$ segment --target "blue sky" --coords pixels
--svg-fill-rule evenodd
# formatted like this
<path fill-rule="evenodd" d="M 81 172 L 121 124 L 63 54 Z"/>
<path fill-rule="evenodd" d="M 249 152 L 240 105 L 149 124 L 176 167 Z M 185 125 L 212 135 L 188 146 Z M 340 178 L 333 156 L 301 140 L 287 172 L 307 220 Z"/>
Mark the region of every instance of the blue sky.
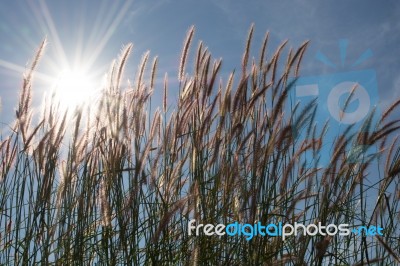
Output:
<path fill-rule="evenodd" d="M 7 123 L 12 121 L 23 72 L 42 39 L 47 36 L 48 45 L 39 69 L 34 86 L 35 102 L 40 101 L 44 92 L 50 87 L 45 81 L 50 77 L 56 76 L 67 65 L 85 64 L 89 73 L 99 79 L 108 69 L 111 62 L 119 53 L 123 45 L 132 42 L 134 47 L 125 78 L 135 78 L 135 67 L 146 49 L 151 51 L 151 56 L 158 56 L 160 61 L 158 75 L 160 80 L 167 71 L 171 81 L 176 77 L 180 52 L 187 29 L 192 25 L 196 25 L 195 46 L 200 39 L 204 41 L 215 58 L 223 57 L 223 73 L 227 73 L 239 66 L 246 36 L 251 23 L 255 23 L 255 32 L 253 46 L 253 55 L 257 57 L 262 38 L 267 30 L 271 33 L 269 48 L 271 53 L 284 39 L 289 39 L 289 46 L 297 47 L 305 40 L 310 40 L 311 43 L 303 62 L 302 74 L 312 76 L 339 72 L 356 71 L 368 68 L 376 71 L 379 94 L 382 104 L 387 105 L 396 96 L 400 96 L 400 45 L 400 2 L 394 1 L 315 1 L 230 1 L 226 0 L 214 1 L 173 0 L 147 1 L 142 0 L 132 1 L 115 0 L 111 1 L 32 1 L 23 0 L 19 1 L 3 1 L 0 10 L 0 96 L 2 103 L 0 122 Z M 344 66 L 340 65 L 339 40 L 348 39 L 347 57 Z M 366 49 L 371 49 L 374 55 L 357 67 L 350 66 Z M 333 69 L 314 59 L 319 50 L 339 67 Z"/>

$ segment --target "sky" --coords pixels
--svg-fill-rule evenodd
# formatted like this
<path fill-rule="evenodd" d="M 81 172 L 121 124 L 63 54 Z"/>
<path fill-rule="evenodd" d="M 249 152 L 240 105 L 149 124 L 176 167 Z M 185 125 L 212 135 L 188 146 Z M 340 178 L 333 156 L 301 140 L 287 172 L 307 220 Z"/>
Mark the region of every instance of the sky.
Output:
<path fill-rule="evenodd" d="M 196 27 L 194 49 L 199 39 L 203 41 L 215 58 L 223 57 L 222 79 L 226 81 L 229 72 L 240 67 L 241 58 L 250 24 L 255 23 L 254 40 L 252 46 L 253 56 L 257 57 L 260 45 L 266 31 L 270 32 L 269 50 L 271 54 L 280 43 L 288 38 L 290 47 L 297 47 L 306 40 L 310 40 L 310 44 L 303 62 L 301 74 L 305 76 L 315 76 L 371 69 L 375 71 L 380 103 L 386 107 L 396 96 L 400 98 L 400 18 L 400 1 L 349 1 L 345 0 L 329 1 L 278 1 L 266 0 L 232 1 L 225 0 L 213 1 L 175 0 L 143 1 L 102 0 L 70 1 L 20 0 L 22 1 L 2 1 L 0 11 L 0 93 L 1 103 L 0 122 L 3 126 L 8 124 L 14 119 L 15 107 L 22 82 L 22 76 L 41 41 L 46 38 L 48 43 L 45 53 L 39 66 L 33 88 L 35 105 L 41 101 L 44 93 L 48 92 L 65 69 L 80 67 L 94 80 L 100 81 L 108 69 L 113 59 L 117 57 L 124 45 L 132 42 L 134 46 L 124 78 L 135 78 L 135 68 L 144 52 L 150 49 L 150 55 L 159 57 L 158 77 L 160 81 L 167 71 L 172 85 L 177 75 L 180 54 L 186 33 L 192 24 Z M 362 54 L 368 50 L 372 52 L 368 58 L 358 65 L 353 65 Z M 347 40 L 346 57 L 341 56 L 339 44 L 343 40 Z M 331 65 L 322 62 L 315 57 L 319 53 L 325 55 Z M 178 91 L 172 86 L 170 92 Z"/>

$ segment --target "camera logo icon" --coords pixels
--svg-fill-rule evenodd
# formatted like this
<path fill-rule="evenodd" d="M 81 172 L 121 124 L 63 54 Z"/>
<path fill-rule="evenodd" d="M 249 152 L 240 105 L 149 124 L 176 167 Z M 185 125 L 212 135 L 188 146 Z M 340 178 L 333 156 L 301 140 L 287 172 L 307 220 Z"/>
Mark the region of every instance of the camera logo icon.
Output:
<path fill-rule="evenodd" d="M 311 138 L 309 128 L 314 128 L 321 134 L 323 133 L 323 144 L 317 151 L 307 151 L 299 158 L 305 162 L 305 167 L 314 168 L 324 168 L 329 167 L 331 158 L 333 154 L 333 148 L 334 140 L 345 133 L 348 138 L 355 135 L 359 132 L 365 130 L 364 123 L 373 110 L 375 112 L 370 125 L 375 125 L 378 121 L 380 113 L 378 106 L 379 100 L 377 87 L 376 72 L 372 69 L 363 69 L 361 70 L 334 73 L 308 77 L 299 77 L 295 82 L 290 94 L 294 104 L 298 104 L 297 113 L 299 113 L 307 107 L 313 106 L 315 110 L 309 124 L 300 129 L 297 127 L 293 128 L 296 137 L 297 143 L 301 144 L 302 142 Z M 377 153 L 377 149 L 373 145 L 363 146 L 357 144 L 353 139 L 349 139 L 348 147 L 346 147 L 347 157 L 346 159 L 348 163 L 361 163 L 371 156 Z M 366 50 L 355 63 L 351 65 L 351 68 L 358 66 L 372 55 L 372 51 Z M 342 65 L 343 67 L 346 56 L 347 41 L 343 40 L 339 42 Z M 326 56 L 318 52 L 316 58 L 325 64 L 334 68 L 338 68 Z M 374 130 L 372 126 L 369 130 Z M 314 101 L 315 105 L 311 105 Z M 324 128 L 325 132 L 321 132 Z"/>
<path fill-rule="evenodd" d="M 348 81 L 340 83 L 333 88 L 329 94 L 327 100 L 328 109 L 330 114 L 336 121 L 341 122 L 345 124 L 353 124 L 358 122 L 364 118 L 369 112 L 370 100 L 369 95 L 365 88 L 357 83 Z M 340 100 L 343 96 L 347 96 L 348 99 L 354 87 L 354 91 L 352 97 L 351 102 L 358 101 L 358 107 L 355 111 L 351 112 L 346 111 L 341 109 Z"/>

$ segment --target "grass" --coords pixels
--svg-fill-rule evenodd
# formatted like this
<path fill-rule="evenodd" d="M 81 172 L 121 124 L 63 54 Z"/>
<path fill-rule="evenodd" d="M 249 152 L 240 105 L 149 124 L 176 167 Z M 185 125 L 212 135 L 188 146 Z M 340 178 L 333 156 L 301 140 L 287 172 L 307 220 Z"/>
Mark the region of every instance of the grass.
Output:
<path fill-rule="evenodd" d="M 294 113 L 289 113 L 288 91 L 293 87 L 292 77 L 298 77 L 300 64 L 307 47 L 307 41 L 296 50 L 286 50 L 286 41 L 267 57 L 268 33 L 265 38 L 257 61 L 251 58 L 252 26 L 249 32 L 242 61 L 242 69 L 225 77 L 220 76 L 222 60 L 214 60 L 201 41 L 192 57 L 190 51 L 195 33 L 192 26 L 185 40 L 178 72 L 179 92 L 176 103 L 169 102 L 167 75 L 162 88 L 155 87 L 157 58 L 150 65 L 148 53 L 143 56 L 134 81 L 126 88 L 122 87 L 124 68 L 133 47 L 128 44 L 110 69 L 108 81 L 96 103 L 73 111 L 72 121 L 51 98 L 44 106 L 42 114 L 33 116 L 31 103 L 33 74 L 44 51 L 45 41 L 41 44 L 30 69 L 25 74 L 16 113 L 16 119 L 9 132 L 2 134 L 0 145 L 0 264 L 5 265 L 89 265 L 398 265 L 400 261 L 399 199 L 400 151 L 397 138 L 400 120 L 388 120 L 400 104 L 397 100 L 382 116 L 377 124 L 372 123 L 373 119 L 366 119 L 363 130 L 354 135 L 342 135 L 335 138 L 329 169 L 305 168 L 300 156 L 306 152 L 315 152 L 325 143 L 324 132 L 313 127 L 315 103 L 303 108 L 292 106 Z M 189 236 L 187 226 L 190 219 L 196 219 L 197 223 L 226 224 L 237 221 L 241 223 L 319 223 L 323 224 L 378 225 L 384 228 L 383 237 L 349 236 L 292 236 L 283 241 L 281 237 L 256 236 L 248 242 L 243 236 Z M 364 163 L 348 163 L 345 147 L 354 142 L 363 145 L 378 145 L 380 153 Z M 158 108 L 151 102 L 153 91 L 164 89 L 164 97 Z M 293 133 L 295 129 L 308 131 L 313 141 L 302 142 Z M 373 166 L 378 173 L 378 177 L 369 175 Z M 186 69 L 189 62 L 193 62 L 191 74 Z"/>

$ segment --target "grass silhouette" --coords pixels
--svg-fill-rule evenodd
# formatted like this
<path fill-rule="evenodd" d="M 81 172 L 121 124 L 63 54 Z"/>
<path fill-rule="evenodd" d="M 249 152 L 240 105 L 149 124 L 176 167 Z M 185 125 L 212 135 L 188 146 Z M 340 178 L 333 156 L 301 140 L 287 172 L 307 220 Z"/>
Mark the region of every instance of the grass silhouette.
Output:
<path fill-rule="evenodd" d="M 107 82 L 97 102 L 74 111 L 72 123 L 65 112 L 51 98 L 43 107 L 42 116 L 33 119 L 31 102 L 33 74 L 44 51 L 46 41 L 41 44 L 30 69 L 25 74 L 12 130 L 0 139 L 0 263 L 6 265 L 54 264 L 59 265 L 363 265 L 395 265 L 399 264 L 399 199 L 400 151 L 397 138 L 390 137 L 399 131 L 399 120 L 388 120 L 400 103 L 396 101 L 382 116 L 376 126 L 367 118 L 363 129 L 354 135 L 340 135 L 334 140 L 329 169 L 307 169 L 299 159 L 303 153 L 317 151 L 326 141 L 323 130 L 319 133 L 311 127 L 314 118 L 315 102 L 303 108 L 293 106 L 293 113 L 288 113 L 288 95 L 299 69 L 308 41 L 295 50 L 288 50 L 286 58 L 282 59 L 287 43 L 281 44 L 272 55 L 267 56 L 268 33 L 262 43 L 258 62 L 251 58 L 252 25 L 249 32 L 243 56 L 241 73 L 231 73 L 224 82 L 220 75 L 222 60 L 214 60 L 201 41 L 194 55 L 193 73 L 186 72 L 195 29 L 190 27 L 184 44 L 178 73 L 179 91 L 176 104 L 168 103 L 168 79 L 165 75 L 162 104 L 155 111 L 150 105 L 155 85 L 157 57 L 147 72 L 149 52 L 143 56 L 134 81 L 126 89 L 121 86 L 125 65 L 133 46 L 128 44 L 111 67 Z M 248 242 L 243 236 L 189 236 L 187 226 L 190 219 L 196 219 L 197 223 L 272 223 L 335 224 L 346 223 L 356 226 L 378 225 L 384 228 L 384 235 L 376 237 L 350 236 L 290 236 L 284 242 L 281 237 L 256 236 Z M 355 141 L 361 145 L 378 145 L 380 154 L 363 163 L 348 163 L 345 146 Z M 299 143 L 292 129 L 307 129 L 312 140 Z M 379 165 L 375 186 L 371 188 L 369 172 L 373 161 Z"/>

